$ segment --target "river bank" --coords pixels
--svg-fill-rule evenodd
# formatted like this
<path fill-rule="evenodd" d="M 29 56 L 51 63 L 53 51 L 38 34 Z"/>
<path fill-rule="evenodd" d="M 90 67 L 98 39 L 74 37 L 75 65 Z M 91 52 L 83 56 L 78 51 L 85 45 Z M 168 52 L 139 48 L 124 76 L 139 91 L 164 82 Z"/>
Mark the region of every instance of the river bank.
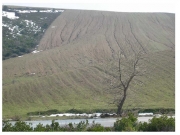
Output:
<path fill-rule="evenodd" d="M 94 113 L 90 114 L 84 113 L 78 114 L 80 113 L 62 113 L 60 114 L 43 115 L 28 116 L 24 117 L 18 117 L 18 116 L 13 119 L 2 119 L 6 121 L 6 120 L 11 121 L 42 121 L 51 120 L 49 121 L 56 120 L 64 120 L 73 119 L 71 120 L 76 119 L 90 119 L 107 118 L 113 118 L 117 119 L 122 118 L 115 113 Z M 154 114 L 150 112 L 148 113 L 137 113 L 136 116 L 140 118 L 141 117 L 152 117 L 154 116 L 159 117 L 163 115 L 172 116 L 173 116 L 174 118 L 175 114 Z"/>
<path fill-rule="evenodd" d="M 85 118 L 79 119 L 54 119 L 54 122 L 58 122 L 60 126 L 64 126 L 70 124 L 68 123 L 77 124 L 82 121 L 83 122 L 85 122 L 87 119 L 90 125 L 94 122 L 98 124 L 100 124 L 105 127 L 112 127 L 114 123 L 117 119 L 121 119 L 121 117 L 116 117 L 118 118 L 95 118 L 83 119 Z M 46 124 L 50 125 L 52 122 L 52 120 L 35 120 L 33 121 L 23 121 L 27 123 L 27 124 L 31 124 L 29 123 L 33 124 L 31 126 L 34 128 L 35 127 L 40 123 L 44 126 L 48 125 Z M 138 122 L 147 122 L 148 124 L 149 120 L 150 120 L 154 117 L 153 116 L 149 117 L 148 116 L 144 117 L 137 117 Z M 13 125 L 17 122 L 15 121 L 11 121 L 9 122 Z M 175 118 L 175 116 L 168 116 L 168 118 L 172 117 Z"/>

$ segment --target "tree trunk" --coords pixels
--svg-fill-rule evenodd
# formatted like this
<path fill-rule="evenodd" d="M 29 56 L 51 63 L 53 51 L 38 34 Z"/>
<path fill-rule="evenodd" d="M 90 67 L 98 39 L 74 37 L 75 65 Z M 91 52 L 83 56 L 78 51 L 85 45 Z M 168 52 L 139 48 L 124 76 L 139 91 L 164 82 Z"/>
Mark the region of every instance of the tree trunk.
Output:
<path fill-rule="evenodd" d="M 122 100 L 121 101 L 118 106 L 117 115 L 121 115 L 122 111 L 122 109 L 124 102 L 126 98 L 126 94 L 124 94 L 124 96 Z M 125 91 L 125 93 L 126 93 L 126 92 Z"/>

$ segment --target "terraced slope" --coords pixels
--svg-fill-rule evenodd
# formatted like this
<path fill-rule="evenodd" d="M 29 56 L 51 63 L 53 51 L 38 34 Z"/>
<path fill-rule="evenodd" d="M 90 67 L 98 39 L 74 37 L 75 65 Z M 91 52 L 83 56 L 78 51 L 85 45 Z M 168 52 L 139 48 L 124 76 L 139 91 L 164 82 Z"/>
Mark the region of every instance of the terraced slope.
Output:
<path fill-rule="evenodd" d="M 109 87 L 109 84 L 104 81 L 111 76 L 106 72 L 112 61 L 117 62 L 117 55 L 119 50 L 123 52 L 124 57 L 130 56 L 134 50 L 143 50 L 146 60 L 144 63 L 149 72 L 148 76 L 139 78 L 143 80 L 143 85 L 133 83 L 130 89 L 124 108 L 175 108 L 175 22 L 175 18 L 174 14 L 158 13 L 122 13 L 110 12 L 92 11 L 66 10 L 55 20 L 47 30 L 39 45 L 38 51 L 43 50 L 35 54 L 27 54 L 20 58 L 14 58 L 3 61 L 3 117 L 10 117 L 16 115 L 24 115 L 29 112 L 38 111 L 43 111 L 51 109 L 56 109 L 65 111 L 73 108 L 83 110 L 104 109 L 115 108 L 115 106 L 106 104 L 107 96 L 103 91 Z"/>

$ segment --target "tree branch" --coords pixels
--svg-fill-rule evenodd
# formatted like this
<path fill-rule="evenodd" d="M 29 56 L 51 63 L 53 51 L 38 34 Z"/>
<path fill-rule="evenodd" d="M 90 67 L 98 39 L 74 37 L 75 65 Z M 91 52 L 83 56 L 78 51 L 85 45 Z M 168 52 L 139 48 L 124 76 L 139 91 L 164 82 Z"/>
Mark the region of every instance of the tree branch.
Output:
<path fill-rule="evenodd" d="M 119 79 L 123 87 L 125 88 L 125 86 L 122 80 L 121 65 L 121 54 L 120 52 L 119 63 Z"/>

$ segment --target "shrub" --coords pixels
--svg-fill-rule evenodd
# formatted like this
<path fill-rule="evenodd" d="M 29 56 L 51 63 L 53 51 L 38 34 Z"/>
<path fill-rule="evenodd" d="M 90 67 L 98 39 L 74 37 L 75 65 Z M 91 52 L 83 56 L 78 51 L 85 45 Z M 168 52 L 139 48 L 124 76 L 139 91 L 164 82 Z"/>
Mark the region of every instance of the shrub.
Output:
<path fill-rule="evenodd" d="M 131 113 L 129 113 L 127 118 L 125 117 L 124 116 L 121 120 L 117 120 L 114 124 L 114 130 L 117 131 L 136 131 L 137 127 L 137 117 L 136 117 Z"/>
<path fill-rule="evenodd" d="M 19 55 L 15 53 L 14 53 L 10 56 L 13 57 L 17 57 Z M 17 53 L 19 53 L 18 51 Z"/>
<path fill-rule="evenodd" d="M 154 117 L 150 120 L 148 121 L 151 123 L 140 123 L 139 126 L 139 131 L 175 131 L 175 118 L 169 118 L 166 116 L 162 116 L 158 118 Z"/>
<path fill-rule="evenodd" d="M 34 131 L 42 131 L 40 132 L 45 131 L 46 131 L 46 127 L 44 126 L 42 125 L 44 124 L 39 123 L 34 129 Z"/>
<path fill-rule="evenodd" d="M 149 123 L 146 122 L 142 123 L 137 123 L 137 117 L 135 117 L 131 112 L 130 114 L 129 112 L 128 117 L 124 117 L 120 120 L 118 120 L 114 123 L 114 127 L 104 127 L 100 124 L 98 124 L 93 121 L 92 125 L 90 127 L 88 121 L 89 120 L 79 122 L 78 124 L 74 124 L 70 123 L 68 125 L 61 127 L 60 126 L 58 122 L 55 122 L 55 120 L 52 120 L 52 122 L 50 125 L 42 126 L 44 125 L 39 123 L 33 130 L 32 125 L 33 124 L 28 124 L 24 122 L 20 121 L 18 121 L 13 125 L 8 121 L 3 121 L 3 125 L 2 130 L 5 131 L 70 131 L 96 131 L 100 132 L 105 131 L 175 131 L 175 118 L 169 118 L 166 116 L 162 116 L 159 118 L 153 117 L 150 121 L 149 119 Z"/>
<path fill-rule="evenodd" d="M 141 121 L 138 126 L 139 126 L 138 129 L 138 131 L 149 131 L 147 130 L 148 128 L 148 123 L 146 122 L 142 123 Z"/>
<path fill-rule="evenodd" d="M 76 131 L 86 131 L 88 124 L 89 126 L 88 120 L 85 121 L 87 122 L 82 121 L 78 123 L 76 127 Z"/>
<path fill-rule="evenodd" d="M 55 109 L 51 109 L 53 110 L 42 111 L 30 112 L 26 114 L 31 116 L 32 115 L 48 115 L 53 114 L 60 113 L 59 110 Z"/>
<path fill-rule="evenodd" d="M 21 121 L 17 121 L 13 127 L 13 131 L 33 131 L 33 128 L 31 127 L 31 123 L 29 124 L 26 123 Z"/>
<path fill-rule="evenodd" d="M 42 126 L 44 125 L 39 123 L 34 129 L 34 131 L 61 131 L 61 128 L 58 122 L 55 122 L 55 120 L 52 120 L 52 122 L 49 126 L 48 123 L 46 126 Z"/>
<path fill-rule="evenodd" d="M 60 127 L 58 122 L 55 122 L 55 120 L 52 120 L 52 124 L 51 125 L 52 131 L 57 131 L 61 128 Z"/>
<path fill-rule="evenodd" d="M 3 121 L 3 126 L 2 131 L 13 131 L 13 127 L 11 123 L 8 122 L 10 121 Z"/>
<path fill-rule="evenodd" d="M 64 131 L 75 131 L 75 129 L 72 123 L 70 123 L 66 126 L 65 126 L 64 130 L 65 129 Z"/>
<path fill-rule="evenodd" d="M 94 131 L 98 132 L 101 131 L 105 131 L 106 129 L 100 124 L 96 124 L 95 125 L 94 120 L 92 126 L 87 129 L 87 131 Z"/>
<path fill-rule="evenodd" d="M 78 110 L 73 108 L 73 109 L 68 110 L 67 113 L 77 113 L 82 114 L 84 112 L 82 110 Z"/>

